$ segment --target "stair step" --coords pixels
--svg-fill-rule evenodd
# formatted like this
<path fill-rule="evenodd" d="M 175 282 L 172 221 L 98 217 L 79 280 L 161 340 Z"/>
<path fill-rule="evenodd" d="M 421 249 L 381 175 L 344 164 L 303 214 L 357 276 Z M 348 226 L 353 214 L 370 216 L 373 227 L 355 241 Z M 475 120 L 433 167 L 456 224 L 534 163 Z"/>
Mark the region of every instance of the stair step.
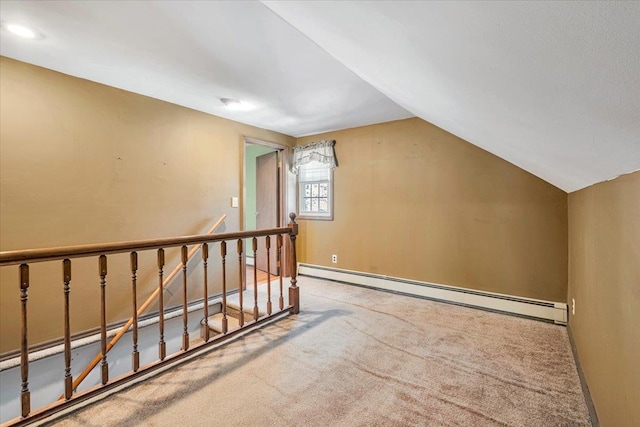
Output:
<path fill-rule="evenodd" d="M 243 307 L 243 311 L 245 314 L 245 319 L 248 315 L 253 319 L 254 308 L 254 304 L 253 300 L 249 301 L 244 301 Z M 259 318 L 260 317 L 266 316 L 266 302 L 263 304 L 259 302 L 258 307 Z M 240 307 L 239 303 L 231 302 L 227 302 L 227 308 L 238 312 L 240 311 Z"/>
<path fill-rule="evenodd" d="M 208 323 L 209 329 L 218 333 L 223 333 L 222 323 L 223 317 L 223 313 L 218 313 L 208 317 Z M 227 316 L 227 332 L 231 331 L 240 327 L 238 318 Z M 205 324 L 205 318 L 201 322 L 204 327 Z"/>
<path fill-rule="evenodd" d="M 200 338 L 193 339 L 189 341 L 189 348 L 195 347 L 205 341 L 203 340 L 201 336 Z"/>
<path fill-rule="evenodd" d="M 245 319 L 250 315 L 249 319 L 253 320 L 254 304 L 254 295 L 252 291 L 246 291 L 243 295 L 243 311 L 245 314 Z M 259 317 L 267 316 L 267 300 L 268 298 L 266 292 L 262 292 L 258 291 L 258 309 Z M 227 303 L 228 312 L 232 312 L 235 311 L 234 315 L 239 314 L 240 308 L 238 294 L 228 296 Z M 277 295 L 272 294 L 271 298 L 272 302 L 272 307 L 277 307 L 278 302 Z"/>
<path fill-rule="evenodd" d="M 227 332 L 232 331 L 239 328 L 240 307 L 239 302 L 239 294 L 232 294 L 227 297 Z M 244 323 L 246 324 L 254 321 L 254 294 L 252 289 L 243 292 L 243 303 Z M 267 302 L 266 285 L 263 284 L 258 292 L 258 312 L 259 318 L 267 316 Z M 222 325 L 223 313 L 218 313 L 209 316 L 208 321 L 209 329 L 217 334 L 222 333 Z M 271 297 L 272 303 L 272 310 L 278 311 L 278 296 L 274 290 Z M 201 331 L 202 336 L 204 336 L 204 328 L 205 322 L 204 318 L 200 324 L 204 327 Z"/>

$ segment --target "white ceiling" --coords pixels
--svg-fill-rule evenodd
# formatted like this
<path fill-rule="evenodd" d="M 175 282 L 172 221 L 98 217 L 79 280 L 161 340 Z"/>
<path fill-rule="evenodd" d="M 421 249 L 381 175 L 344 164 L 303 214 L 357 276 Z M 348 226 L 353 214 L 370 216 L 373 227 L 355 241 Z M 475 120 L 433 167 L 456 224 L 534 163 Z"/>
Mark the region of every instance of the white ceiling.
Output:
<path fill-rule="evenodd" d="M 294 136 L 299 136 L 405 118 L 413 116 L 360 78 L 259 2 L 155 1 L 2 1 L 0 7 L 1 21 L 23 23 L 39 30 L 46 37 L 37 41 L 21 39 L 3 29 L 0 41 L 0 54 L 26 62 L 234 120 Z M 222 97 L 239 99 L 255 105 L 255 110 L 247 112 L 230 111 L 220 101 Z"/>
<path fill-rule="evenodd" d="M 2 21 L 18 21 L 35 27 L 46 35 L 39 41 L 19 40 L 2 30 L 0 53 L 6 56 L 294 136 L 298 136 L 404 118 L 416 115 L 501 157 L 569 192 L 640 168 L 640 2 L 319 2 L 269 1 L 263 2 L 75 2 L 15 2 L 3 0 L 0 4 Z M 256 104 L 252 112 L 229 112 L 217 100 L 221 97 L 239 98 Z"/>

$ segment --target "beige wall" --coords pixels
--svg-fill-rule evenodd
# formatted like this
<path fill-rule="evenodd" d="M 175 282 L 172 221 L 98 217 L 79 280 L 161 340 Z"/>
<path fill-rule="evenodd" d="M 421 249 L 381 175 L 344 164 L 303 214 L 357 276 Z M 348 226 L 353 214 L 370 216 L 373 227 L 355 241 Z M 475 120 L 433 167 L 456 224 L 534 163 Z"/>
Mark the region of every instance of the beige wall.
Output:
<path fill-rule="evenodd" d="M 241 195 L 241 149 L 244 136 L 292 146 L 293 138 L 37 67 L 2 57 L 0 65 L 0 251 L 173 236 L 202 233 L 222 214 L 228 215 L 223 232 L 239 229 L 240 209 L 230 208 L 230 197 Z M 62 335 L 62 285 L 60 264 L 33 264 L 29 319 L 31 344 Z M 71 297 L 73 306 L 71 321 L 74 332 L 99 324 L 97 260 L 85 259 L 74 263 Z M 18 315 L 19 299 L 16 267 L 2 268 L 0 279 L 0 353 L 17 347 L 19 330 Z M 113 321 L 129 317 L 130 285 L 125 256 L 110 257 L 107 285 L 108 318 Z M 155 286 L 157 274 L 153 254 L 141 254 L 140 303 Z M 170 288 L 168 303 L 177 305 L 181 302 L 180 280 Z M 166 268 L 169 272 L 176 263 L 173 255 Z M 196 286 L 191 298 L 201 297 Z M 189 280 L 199 281 L 199 270 Z M 237 272 L 231 258 L 229 271 Z M 220 254 L 218 248 L 212 248 L 212 256 Z"/>
<path fill-rule="evenodd" d="M 567 278 L 567 194 L 517 167 L 450 134 L 418 118 L 415 118 L 301 138 L 296 143 L 303 144 L 322 139 L 335 139 L 339 166 L 335 171 L 335 221 L 300 221 L 299 260 L 303 262 L 514 295 L 562 302 L 566 300 Z M 338 264 L 330 263 L 331 254 L 338 254 Z"/>
<path fill-rule="evenodd" d="M 567 197 L 566 193 L 512 165 L 418 118 L 300 138 L 297 144 L 335 138 L 340 167 L 335 170 L 335 221 L 300 221 L 298 261 L 554 301 L 565 301 L 569 274 L 568 299 L 576 298 L 577 312 L 569 321 L 596 408 L 604 426 L 639 425 L 640 373 L 636 360 L 640 351 L 639 318 L 640 290 L 640 172 L 576 192 Z M 0 251 L 202 233 L 222 213 L 229 215 L 223 231 L 238 230 L 241 211 L 229 207 L 230 196 L 240 196 L 243 135 L 293 146 L 293 138 L 0 57 Z M 62 287 L 59 264 L 33 264 L 30 294 L 30 342 L 35 343 L 62 335 Z M 98 325 L 98 286 L 96 259 L 75 261 L 72 288 L 72 328 L 79 331 Z M 0 352 L 18 348 L 18 303 L 17 268 L 3 268 L 0 277 Z M 125 256 L 110 257 L 108 300 L 110 322 L 129 316 L 129 277 Z M 141 254 L 140 301 L 157 285 L 153 254 Z M 169 292 L 168 304 L 180 304 L 180 281 Z M 337 266 L 329 261 L 333 253 L 340 257 Z M 174 266 L 176 257 L 173 250 L 167 270 Z M 231 256 L 230 272 L 238 267 Z M 201 280 L 198 271 L 189 280 Z M 197 287 L 190 298 L 200 297 Z"/>
<path fill-rule="evenodd" d="M 583 371 L 600 421 L 602 426 L 640 426 L 640 295 L 640 171 L 601 183 L 569 195 L 569 278 L 568 301 L 576 300 L 576 311 L 569 323 Z"/>

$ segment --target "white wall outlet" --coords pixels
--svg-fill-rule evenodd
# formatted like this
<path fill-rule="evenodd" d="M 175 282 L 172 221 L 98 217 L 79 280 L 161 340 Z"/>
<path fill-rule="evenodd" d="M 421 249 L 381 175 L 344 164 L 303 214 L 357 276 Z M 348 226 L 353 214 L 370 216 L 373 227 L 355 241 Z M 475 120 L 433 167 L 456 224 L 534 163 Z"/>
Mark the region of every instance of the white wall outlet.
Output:
<path fill-rule="evenodd" d="M 331 258 L 332 262 L 332 263 L 336 263 L 338 262 L 337 259 L 337 255 L 335 254 L 333 254 Z"/>
<path fill-rule="evenodd" d="M 232 197 L 231 200 L 231 207 L 234 208 L 238 208 L 239 202 L 239 198 L 237 197 Z"/>
<path fill-rule="evenodd" d="M 575 298 L 572 298 L 572 315 L 575 315 Z"/>

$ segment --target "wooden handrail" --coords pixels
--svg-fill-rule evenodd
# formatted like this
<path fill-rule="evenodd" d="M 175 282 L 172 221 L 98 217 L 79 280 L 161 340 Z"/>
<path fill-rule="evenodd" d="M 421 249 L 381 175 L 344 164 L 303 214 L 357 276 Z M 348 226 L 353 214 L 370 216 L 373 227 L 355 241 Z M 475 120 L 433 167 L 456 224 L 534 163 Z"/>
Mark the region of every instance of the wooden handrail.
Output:
<path fill-rule="evenodd" d="M 0 252 L 0 266 L 56 260 L 68 258 L 75 258 L 143 250 L 216 242 L 227 240 L 241 239 L 255 236 L 260 237 L 270 235 L 287 234 L 291 231 L 289 227 L 276 228 L 225 233 L 211 235 L 207 234 L 157 239 L 153 239 L 97 244 L 60 247 L 40 249 L 32 249 Z"/>
<path fill-rule="evenodd" d="M 102 355 L 100 352 L 89 364 L 74 380 L 72 384 L 72 389 L 74 392 L 77 388 L 93 369 L 100 362 Z M 109 352 L 122 337 L 132 325 L 134 321 L 134 317 L 131 317 L 121 328 L 118 332 L 107 345 L 106 352 Z M 142 315 L 144 312 L 158 295 L 161 289 L 157 288 L 139 308 L 138 307 L 137 314 L 138 316 Z M 170 274 L 163 282 L 163 290 L 169 285 L 182 268 L 182 263 L 179 263 Z M 226 214 L 223 214 L 205 234 L 209 235 L 213 234 L 226 218 Z M 195 246 L 190 251 L 187 258 L 188 262 L 196 253 L 201 246 Z M 63 394 L 59 399 L 66 397 Z"/>
<path fill-rule="evenodd" d="M 296 239 L 298 232 L 297 216 L 292 212 L 289 224 L 285 227 L 238 232 L 189 236 L 42 249 L 0 252 L 0 266 L 19 264 L 21 322 L 20 371 L 21 375 L 20 402 L 20 416 L 9 421 L 8 425 L 14 426 L 26 424 L 45 417 L 141 375 L 178 360 L 200 349 L 219 343 L 269 320 L 286 313 L 295 314 L 300 310 L 300 294 L 296 276 Z M 64 394 L 56 401 L 34 411 L 31 410 L 31 392 L 29 388 L 29 366 L 27 314 L 30 263 L 61 260 L 63 268 L 62 280 L 65 299 L 65 337 Z M 183 310 L 186 310 L 187 263 L 201 247 L 203 251 L 204 287 L 204 303 L 207 304 L 207 271 L 208 243 L 221 242 L 222 284 L 222 332 L 214 337 L 195 344 L 193 348 L 188 344 L 187 317 L 183 317 L 183 348 L 178 352 L 167 356 L 164 346 L 162 297 L 165 289 L 182 269 L 183 275 Z M 71 339 L 68 316 L 69 308 L 68 300 L 71 280 L 71 258 L 96 256 L 99 261 L 101 324 L 100 353 L 85 370 L 73 382 L 71 375 Z M 244 316 L 242 286 L 244 275 L 244 251 L 243 244 L 245 238 L 267 237 L 276 235 L 276 251 L 278 265 L 281 269 L 285 262 L 291 266 L 291 285 L 288 292 L 289 300 L 285 307 L 283 295 L 282 270 L 279 281 L 279 311 L 264 314 L 256 313 L 257 293 L 254 285 L 254 317 L 247 322 L 242 321 Z M 107 344 L 106 334 L 106 313 L 105 294 L 107 278 L 107 254 L 129 253 L 133 302 L 131 311 L 133 315 Z M 143 366 L 138 364 L 137 332 L 138 316 L 147 310 L 155 297 L 159 297 L 159 359 Z M 229 331 L 226 319 L 226 256 L 227 242 L 237 240 L 240 284 L 238 326 Z M 137 251 L 157 249 L 158 261 L 158 283 L 155 291 L 139 308 L 136 304 L 136 288 L 138 273 L 138 262 Z M 116 378 L 109 378 L 106 353 L 133 327 L 132 371 Z M 168 247 L 182 247 L 181 262 L 165 279 L 163 274 L 164 260 L 164 250 Z M 81 392 L 75 392 L 82 381 L 101 362 L 101 383 Z M 286 262 L 282 255 L 284 234 L 290 239 L 291 245 L 287 250 Z M 212 233 L 224 219 L 224 215 L 207 233 Z M 265 239 L 267 254 L 270 249 L 269 239 Z M 189 245 L 193 246 L 190 252 L 186 249 Z"/>

